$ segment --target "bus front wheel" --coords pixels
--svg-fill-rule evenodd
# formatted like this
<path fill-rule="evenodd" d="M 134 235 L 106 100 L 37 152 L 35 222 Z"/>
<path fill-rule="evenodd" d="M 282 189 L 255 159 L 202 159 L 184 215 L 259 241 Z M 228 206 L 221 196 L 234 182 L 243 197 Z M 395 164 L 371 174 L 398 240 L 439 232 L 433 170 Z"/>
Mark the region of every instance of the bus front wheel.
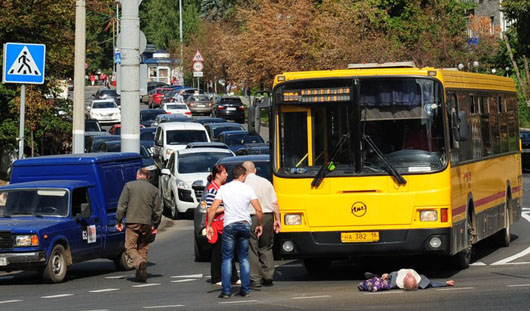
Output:
<path fill-rule="evenodd" d="M 464 269 L 468 268 L 471 261 L 472 251 L 473 232 L 473 228 L 469 216 L 465 220 L 465 238 L 468 243 L 468 245 L 465 249 L 454 255 L 454 263 L 455 267 L 460 269 Z"/>

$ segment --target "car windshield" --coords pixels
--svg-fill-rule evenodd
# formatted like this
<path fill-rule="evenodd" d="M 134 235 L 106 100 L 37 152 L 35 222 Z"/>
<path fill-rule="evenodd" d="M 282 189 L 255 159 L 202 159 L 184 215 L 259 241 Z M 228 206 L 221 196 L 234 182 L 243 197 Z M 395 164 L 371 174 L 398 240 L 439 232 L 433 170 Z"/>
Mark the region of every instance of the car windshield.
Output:
<path fill-rule="evenodd" d="M 0 216 L 68 216 L 68 204 L 69 200 L 68 191 L 64 189 L 19 189 L 0 192 Z"/>
<path fill-rule="evenodd" d="M 225 143 L 230 146 L 237 145 L 241 145 L 249 143 L 262 143 L 264 142 L 262 138 L 261 137 L 257 135 L 239 134 L 237 135 L 231 135 L 225 138 Z"/>
<path fill-rule="evenodd" d="M 270 166 L 270 162 L 263 162 L 253 161 L 254 164 L 256 168 L 256 175 L 263 177 L 272 182 L 272 174 Z M 239 163 L 223 163 L 226 167 L 228 172 L 231 172 L 233 168 L 237 165 L 241 165 L 242 163 L 237 162 Z M 227 182 L 229 182 L 233 179 L 230 173 L 228 175 Z"/>
<path fill-rule="evenodd" d="M 96 122 L 86 121 L 85 124 L 85 131 L 90 132 L 97 132 L 101 131 L 101 129 L 98 123 Z"/>
<path fill-rule="evenodd" d="M 206 142 L 208 141 L 206 133 L 204 130 L 173 130 L 167 132 L 167 136 L 166 143 L 170 145 L 184 145 L 193 142 Z"/>
<path fill-rule="evenodd" d="M 235 124 L 233 125 L 227 126 L 217 127 L 213 129 L 213 134 L 214 138 L 218 136 L 220 134 L 225 131 L 236 130 L 244 130 L 244 127 Z"/>
<path fill-rule="evenodd" d="M 232 155 L 229 153 L 210 152 L 206 153 L 199 153 L 183 154 L 178 156 L 178 173 L 191 173 L 206 172 L 210 172 L 211 168 L 216 164 L 219 159 L 225 158 Z"/>
<path fill-rule="evenodd" d="M 158 110 L 160 111 L 144 111 L 140 113 L 140 120 L 143 121 L 153 121 L 156 117 L 158 115 L 165 113 L 163 110 Z"/>
<path fill-rule="evenodd" d="M 117 97 L 117 92 L 114 90 L 102 90 L 102 95 Z"/>
<path fill-rule="evenodd" d="M 117 105 L 113 102 L 94 102 L 92 106 L 93 109 L 108 108 L 117 108 Z"/>
<path fill-rule="evenodd" d="M 140 140 L 154 140 L 155 133 L 154 129 L 153 131 L 141 131 L 140 134 Z"/>
<path fill-rule="evenodd" d="M 185 109 L 183 110 L 187 109 L 187 106 L 185 104 L 168 104 L 167 106 L 166 104 L 166 109 Z"/>
<path fill-rule="evenodd" d="M 192 101 L 209 101 L 209 97 L 205 95 L 193 95 L 187 100 Z"/>

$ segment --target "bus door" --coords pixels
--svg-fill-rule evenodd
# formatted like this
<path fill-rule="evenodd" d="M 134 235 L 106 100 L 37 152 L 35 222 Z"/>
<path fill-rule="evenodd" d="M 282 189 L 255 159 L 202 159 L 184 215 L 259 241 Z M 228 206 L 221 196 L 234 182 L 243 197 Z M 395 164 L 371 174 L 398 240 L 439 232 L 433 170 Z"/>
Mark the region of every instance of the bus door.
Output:
<path fill-rule="evenodd" d="M 302 167 L 313 166 L 313 159 L 311 138 L 311 111 L 309 107 L 280 106 L 277 122 L 279 131 L 276 132 L 278 136 L 277 140 L 279 144 L 276 149 L 278 153 L 276 157 L 276 167 L 289 167 L 293 172 Z"/>

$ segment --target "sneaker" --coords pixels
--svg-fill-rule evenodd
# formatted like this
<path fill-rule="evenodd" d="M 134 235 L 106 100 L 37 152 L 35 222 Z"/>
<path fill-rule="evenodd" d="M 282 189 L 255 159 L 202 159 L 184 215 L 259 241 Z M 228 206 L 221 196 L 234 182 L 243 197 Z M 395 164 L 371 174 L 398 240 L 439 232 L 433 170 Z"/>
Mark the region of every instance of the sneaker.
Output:
<path fill-rule="evenodd" d="M 237 294 L 240 296 L 244 298 L 246 298 L 250 296 L 250 292 L 246 293 L 242 291 L 241 291 Z"/>
<path fill-rule="evenodd" d="M 220 281 L 221 282 L 217 282 L 212 285 L 216 286 L 222 286 L 222 282 Z"/>
<path fill-rule="evenodd" d="M 240 279 L 239 279 L 233 284 L 237 285 L 241 285 L 242 284 Z"/>
<path fill-rule="evenodd" d="M 221 292 L 218 297 L 218 298 L 225 299 L 229 299 L 231 296 L 231 294 L 229 294 Z"/>

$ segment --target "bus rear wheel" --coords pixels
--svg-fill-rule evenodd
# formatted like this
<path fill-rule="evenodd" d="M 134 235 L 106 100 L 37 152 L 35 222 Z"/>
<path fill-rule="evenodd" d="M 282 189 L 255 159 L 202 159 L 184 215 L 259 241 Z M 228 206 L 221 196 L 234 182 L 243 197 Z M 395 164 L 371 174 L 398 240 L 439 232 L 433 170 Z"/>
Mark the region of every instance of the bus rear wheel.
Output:
<path fill-rule="evenodd" d="M 504 228 L 497 232 L 495 236 L 497 243 L 500 247 L 507 247 L 509 246 L 511 241 L 510 224 L 510 200 L 512 200 L 508 197 L 506 201 L 504 212 Z"/>

